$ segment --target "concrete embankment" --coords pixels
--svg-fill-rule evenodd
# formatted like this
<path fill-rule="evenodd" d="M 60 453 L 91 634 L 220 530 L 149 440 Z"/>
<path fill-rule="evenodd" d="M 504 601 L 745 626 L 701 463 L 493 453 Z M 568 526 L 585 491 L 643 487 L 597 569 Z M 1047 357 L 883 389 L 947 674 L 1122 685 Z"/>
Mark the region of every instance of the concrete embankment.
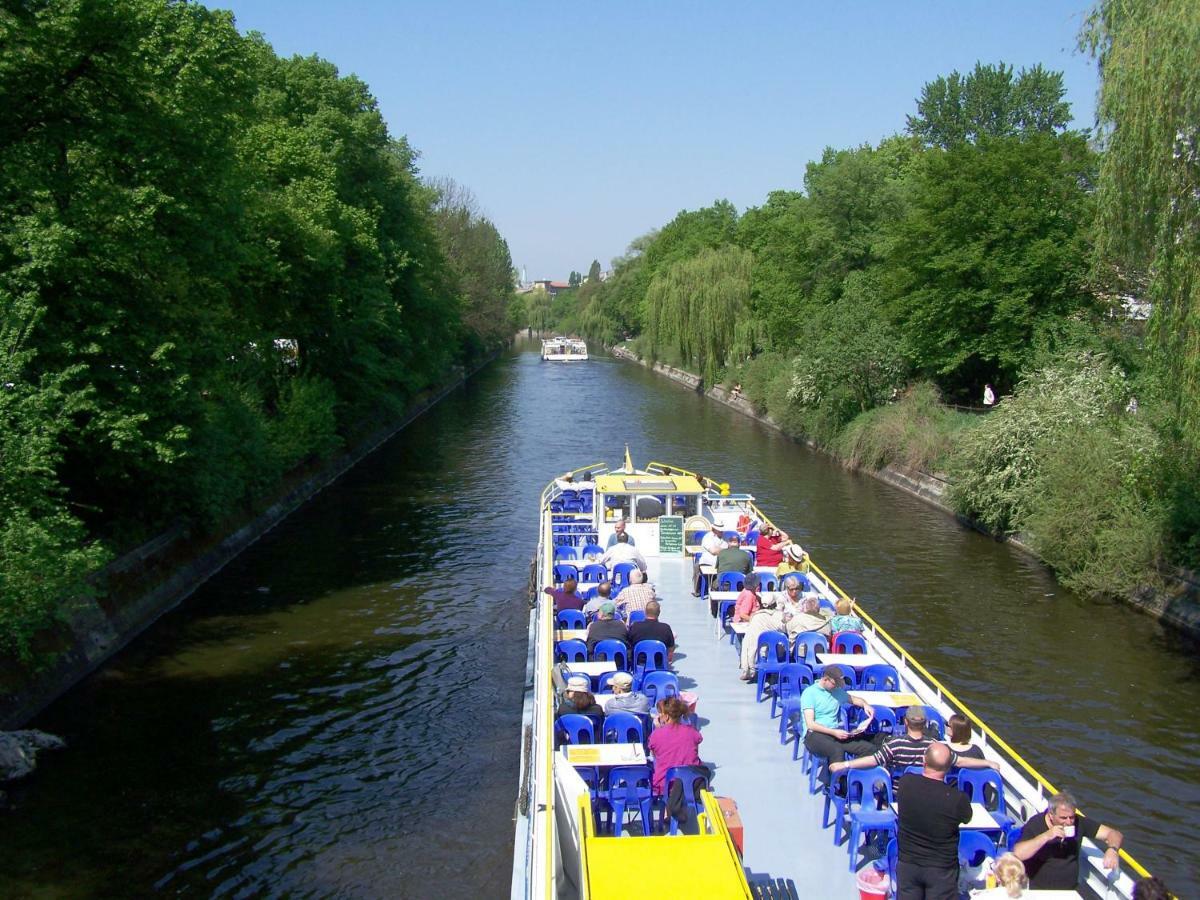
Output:
<path fill-rule="evenodd" d="M 39 649 L 55 661 L 32 674 L 12 661 L 0 661 L 0 729 L 18 728 L 131 642 L 134 638 L 165 613 L 175 607 L 255 541 L 456 388 L 492 358 L 470 372 L 456 366 L 442 383 L 418 395 L 399 418 L 369 433 L 356 446 L 302 477 L 283 486 L 273 502 L 223 535 L 189 535 L 185 526 L 179 525 L 110 564 L 102 576 L 109 589 L 104 597 L 77 601 L 63 624 Z"/>
<path fill-rule="evenodd" d="M 1151 616 L 1196 638 L 1200 638 L 1200 578 L 1194 573 L 1178 570 L 1160 573 L 1163 580 L 1162 587 L 1141 589 L 1121 599 Z M 955 512 L 946 499 L 949 482 L 931 473 L 890 465 L 880 469 L 856 469 L 900 489 L 953 516 L 965 525 L 997 539 L 1011 544 L 1036 557 L 1036 552 L 1018 536 L 997 535 L 975 522 Z M 609 349 L 616 357 L 641 365 L 724 404 L 757 421 L 783 432 L 782 428 L 768 415 L 758 412 L 748 400 L 719 386 L 704 389 L 701 378 L 689 372 L 659 363 L 650 363 L 623 346 L 616 346 Z M 813 441 L 792 436 L 816 450 L 822 450 Z"/>

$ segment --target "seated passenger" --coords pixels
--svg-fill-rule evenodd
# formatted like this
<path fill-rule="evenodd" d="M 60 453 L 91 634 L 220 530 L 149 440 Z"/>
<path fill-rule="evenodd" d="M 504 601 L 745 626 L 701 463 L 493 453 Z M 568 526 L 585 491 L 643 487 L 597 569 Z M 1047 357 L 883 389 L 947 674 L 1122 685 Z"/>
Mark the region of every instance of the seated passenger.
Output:
<path fill-rule="evenodd" d="M 762 597 L 760 607 L 752 612 L 748 620 L 747 628 L 742 638 L 741 653 L 741 671 L 739 678 L 744 681 L 753 682 L 757 680 L 755 661 L 759 637 L 764 633 L 783 630 L 783 613 L 777 606 L 776 596 L 769 594 Z"/>
<path fill-rule="evenodd" d="M 926 749 L 937 740 L 925 734 L 926 714 L 922 706 L 910 706 L 905 713 L 905 733 L 889 738 L 873 754 L 860 756 L 856 759 L 844 762 L 835 762 L 829 767 L 833 773 L 848 769 L 860 769 L 883 766 L 895 773 L 901 771 L 907 767 L 923 765 Z M 989 768 L 998 770 L 999 766 L 993 761 L 961 756 L 951 751 L 950 765 L 978 769 Z M 884 735 L 876 735 L 874 739 L 879 740 Z"/>
<path fill-rule="evenodd" d="M 629 640 L 631 647 L 636 647 L 637 643 L 644 640 L 656 640 L 661 642 L 667 647 L 668 657 L 668 663 L 672 662 L 675 648 L 675 640 L 673 632 L 669 625 L 659 621 L 661 606 L 657 600 L 652 600 L 645 605 L 646 620 L 636 622 L 628 626 Z"/>
<path fill-rule="evenodd" d="M 759 536 L 756 542 L 756 565 L 763 567 L 773 567 L 778 565 L 782 562 L 784 549 L 789 543 L 789 536 L 772 526 L 767 526 Z"/>
<path fill-rule="evenodd" d="M 1023 862 L 1011 852 L 998 857 L 994 865 L 993 872 L 997 883 L 996 887 L 972 893 L 972 900 L 1004 900 L 1022 897 L 1029 883 Z"/>
<path fill-rule="evenodd" d="M 591 617 L 595 615 L 603 604 L 611 600 L 611 592 L 612 586 L 610 581 L 602 581 L 597 586 L 595 596 L 586 602 L 583 607 L 583 611 L 585 615 Z"/>
<path fill-rule="evenodd" d="M 567 681 L 562 701 L 556 711 L 556 717 L 568 714 L 579 714 L 593 716 L 603 716 L 603 709 L 595 702 L 595 698 L 591 691 L 591 682 L 587 675 L 571 675 Z"/>
<path fill-rule="evenodd" d="M 843 597 L 836 602 L 836 613 L 830 621 L 830 626 L 833 633 L 847 632 L 862 633 L 864 629 L 864 624 L 861 618 L 854 614 L 854 601 Z"/>
<path fill-rule="evenodd" d="M 751 614 L 762 606 L 758 593 L 759 580 L 756 574 L 751 573 L 746 576 L 744 587 L 736 599 L 733 613 L 732 622 L 744 622 L 749 621 Z"/>
<path fill-rule="evenodd" d="M 947 745 L 961 757 L 984 759 L 982 747 L 972 743 L 972 731 L 968 720 L 962 714 L 954 713 L 947 720 Z"/>
<path fill-rule="evenodd" d="M 649 739 L 649 747 L 654 759 L 654 770 L 652 780 L 652 789 L 655 794 L 662 795 L 665 785 L 665 776 L 668 769 L 677 766 L 701 765 L 698 748 L 703 738 L 699 731 L 691 725 L 685 724 L 681 720 L 689 713 L 688 705 L 679 697 L 668 697 L 658 702 L 656 726 Z"/>
<path fill-rule="evenodd" d="M 627 672 L 617 672 L 610 681 L 613 696 L 605 703 L 604 710 L 606 715 L 620 711 L 638 714 L 650 714 L 650 700 L 644 693 L 632 690 L 633 680 L 633 675 Z"/>
<path fill-rule="evenodd" d="M 616 535 L 616 540 L 607 550 L 599 562 L 604 565 L 611 571 L 615 565 L 626 562 L 631 562 L 644 573 L 648 569 L 645 559 L 633 544 L 629 535 L 624 533 Z"/>
<path fill-rule="evenodd" d="M 752 572 L 754 565 L 751 555 L 740 547 L 740 537 L 735 534 L 730 539 L 727 546 L 718 553 L 716 559 L 716 567 L 718 574 L 726 572 L 734 572 L 748 574 Z"/>
<path fill-rule="evenodd" d="M 1023 826 L 1013 851 L 1025 864 L 1032 888 L 1042 890 L 1075 890 L 1079 880 L 1079 861 L 1082 837 L 1088 837 L 1094 844 L 1107 846 L 1102 859 L 1102 867 L 1108 871 L 1117 867 L 1123 838 L 1122 832 L 1101 823 L 1097 818 L 1076 816 L 1077 803 L 1069 793 L 1059 792 L 1050 798 L 1048 810 L 1030 818 Z"/>
<path fill-rule="evenodd" d="M 628 635 L 625 623 L 618 619 L 614 619 L 615 605 L 609 601 L 602 604 L 599 608 L 596 619 L 588 628 L 586 641 L 589 655 L 593 652 L 597 643 L 602 640 L 614 639 L 619 640 L 628 644 Z"/>
<path fill-rule="evenodd" d="M 776 576 L 782 576 L 793 573 L 806 574 L 812 570 L 808 555 L 800 545 L 793 543 L 788 545 L 785 551 L 783 560 L 776 568 L 775 572 Z"/>
<path fill-rule="evenodd" d="M 567 610 L 584 610 L 585 601 L 576 592 L 578 581 L 574 578 L 567 578 L 560 589 L 548 586 L 544 588 L 544 592 L 554 598 L 555 613 Z"/>
<path fill-rule="evenodd" d="M 654 600 L 656 595 L 654 587 L 646 583 L 646 575 L 640 569 L 636 569 L 630 573 L 630 584 L 621 590 L 615 601 L 617 608 L 623 615 L 628 616 L 629 612 L 637 610 L 644 611 L 648 603 Z"/>
<path fill-rule="evenodd" d="M 878 742 L 863 738 L 862 733 L 874 718 L 874 709 L 859 696 L 850 696 L 845 689 L 845 677 L 838 665 L 825 666 L 820 678 L 804 689 L 800 696 L 802 737 L 804 745 L 811 755 L 819 760 L 818 778 L 825 787 L 830 785 L 829 761 L 833 759 L 841 760 L 845 754 L 872 754 L 878 747 Z M 857 731 L 851 732 L 840 726 L 840 712 L 842 705 L 853 705 L 862 709 L 865 716 Z"/>
<path fill-rule="evenodd" d="M 614 526 L 614 534 L 610 536 L 606 544 L 606 549 L 611 547 L 619 541 L 620 536 L 626 534 L 626 522 L 624 517 L 615 521 Z M 631 545 L 635 545 L 636 543 L 632 535 L 627 535 L 627 542 Z"/>
<path fill-rule="evenodd" d="M 789 602 L 784 606 L 783 623 L 790 638 L 802 633 L 817 633 L 828 636 L 832 634 L 828 609 L 822 609 L 815 594 L 807 594 L 794 606 Z M 788 596 L 793 593 L 789 589 Z"/>

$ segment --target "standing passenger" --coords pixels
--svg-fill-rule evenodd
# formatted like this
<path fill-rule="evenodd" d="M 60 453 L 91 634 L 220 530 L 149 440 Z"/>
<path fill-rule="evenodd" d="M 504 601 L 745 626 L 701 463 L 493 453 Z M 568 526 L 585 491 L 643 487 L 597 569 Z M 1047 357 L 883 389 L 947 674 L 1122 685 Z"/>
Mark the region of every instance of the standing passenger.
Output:
<path fill-rule="evenodd" d="M 901 777 L 897 786 L 898 818 L 898 835 L 897 900 L 957 900 L 959 871 L 958 850 L 960 826 L 970 821 L 972 814 L 970 800 L 964 792 L 945 784 L 945 777 L 951 763 L 951 752 L 945 744 L 934 742 L 925 750 L 923 774 L 907 774 Z"/>

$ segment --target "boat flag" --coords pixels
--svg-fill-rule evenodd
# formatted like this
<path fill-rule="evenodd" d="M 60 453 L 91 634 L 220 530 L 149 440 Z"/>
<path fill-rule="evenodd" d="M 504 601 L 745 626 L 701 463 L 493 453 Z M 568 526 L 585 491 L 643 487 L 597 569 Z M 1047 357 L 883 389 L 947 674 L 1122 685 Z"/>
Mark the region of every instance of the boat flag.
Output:
<path fill-rule="evenodd" d="M 628 444 L 625 444 L 625 451 L 624 468 L 626 472 L 632 474 L 634 470 L 630 455 Z"/>

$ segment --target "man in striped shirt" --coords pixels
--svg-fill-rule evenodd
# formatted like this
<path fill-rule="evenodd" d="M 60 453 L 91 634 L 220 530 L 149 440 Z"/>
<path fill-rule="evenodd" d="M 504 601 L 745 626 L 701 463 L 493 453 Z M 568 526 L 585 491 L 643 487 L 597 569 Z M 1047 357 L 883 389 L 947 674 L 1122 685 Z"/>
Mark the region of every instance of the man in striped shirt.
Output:
<path fill-rule="evenodd" d="M 908 708 L 904 718 L 906 733 L 889 738 L 877 752 L 848 761 L 832 763 L 830 767 L 831 774 L 850 769 L 861 769 L 884 766 L 894 773 L 901 772 L 908 766 L 923 766 L 926 749 L 938 738 L 925 735 L 926 717 L 924 707 L 915 705 Z M 964 756 L 951 752 L 950 765 L 965 768 L 999 768 L 998 763 L 988 760 Z"/>

